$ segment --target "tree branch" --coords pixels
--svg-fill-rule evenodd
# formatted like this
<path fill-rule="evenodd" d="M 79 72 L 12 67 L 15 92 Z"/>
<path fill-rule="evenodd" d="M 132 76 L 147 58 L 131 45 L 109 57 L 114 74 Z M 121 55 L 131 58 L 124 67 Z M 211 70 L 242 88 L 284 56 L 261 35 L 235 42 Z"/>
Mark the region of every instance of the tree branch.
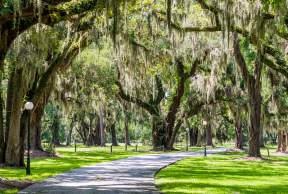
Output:
<path fill-rule="evenodd" d="M 165 96 L 165 92 L 163 88 L 162 82 L 159 76 L 157 74 L 155 77 L 156 81 L 156 85 L 158 93 L 156 98 L 154 102 L 152 102 L 156 105 L 160 104 L 160 103 Z"/>
<path fill-rule="evenodd" d="M 117 85 L 119 89 L 119 93 L 118 94 L 120 97 L 122 99 L 129 102 L 134 103 L 141 107 L 147 111 L 151 114 L 154 115 L 158 115 L 158 111 L 154 109 L 153 105 L 152 107 L 149 103 L 147 103 L 136 97 L 131 96 L 125 93 L 125 92 L 120 81 L 118 79 L 116 82 L 116 86 Z"/>
<path fill-rule="evenodd" d="M 241 52 L 239 43 L 238 34 L 236 33 L 233 34 L 234 38 L 233 37 L 234 46 L 233 44 L 234 49 L 234 53 L 236 61 L 238 65 L 239 66 L 243 76 L 243 80 L 244 79 L 247 86 L 249 86 L 250 80 L 251 80 L 251 76 L 248 71 L 246 63 Z"/>

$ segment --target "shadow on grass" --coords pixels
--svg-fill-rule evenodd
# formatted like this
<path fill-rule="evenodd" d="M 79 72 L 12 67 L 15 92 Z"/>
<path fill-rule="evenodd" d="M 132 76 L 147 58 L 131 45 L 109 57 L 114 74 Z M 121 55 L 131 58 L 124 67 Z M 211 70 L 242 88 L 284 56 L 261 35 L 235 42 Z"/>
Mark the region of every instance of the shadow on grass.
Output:
<path fill-rule="evenodd" d="M 165 188 L 165 190 L 170 191 L 174 191 L 172 192 L 166 192 L 168 193 L 183 194 L 187 194 L 187 190 L 191 193 L 210 193 L 208 194 L 215 193 L 228 193 L 255 194 L 265 194 L 272 193 L 274 194 L 279 193 L 283 194 L 287 193 L 288 189 L 287 185 L 278 184 L 270 185 L 263 185 L 260 187 L 248 186 L 238 185 L 240 186 L 228 185 L 223 185 L 204 183 L 195 183 L 191 184 L 183 183 L 164 183 L 166 184 L 161 184 L 161 188 Z M 176 189 L 179 188 L 179 190 Z"/>
<path fill-rule="evenodd" d="M 193 158 L 186 159 L 164 169 L 157 174 L 156 182 L 161 190 L 166 193 L 243 193 L 288 193 L 288 157 L 272 157 L 268 160 L 256 161 L 248 161 L 234 160 L 243 156 L 242 153 L 233 152 L 231 153 L 222 153 L 214 156 Z"/>
<path fill-rule="evenodd" d="M 16 179 L 21 180 L 26 179 L 36 181 L 42 180 L 51 176 L 74 169 L 102 162 L 110 161 L 125 158 L 131 156 L 143 154 L 143 151 L 142 153 L 130 151 L 124 151 L 123 147 L 116 147 L 112 154 L 110 154 L 109 148 L 98 148 L 93 147 L 89 148 L 81 148 L 75 153 L 73 148 L 66 149 L 61 147 L 59 153 L 60 157 L 42 158 L 32 159 L 31 164 L 31 169 L 32 175 L 28 177 L 25 174 L 25 169 L 13 168 L 0 168 L 0 173 L 1 177 L 4 177 L 10 179 Z"/>

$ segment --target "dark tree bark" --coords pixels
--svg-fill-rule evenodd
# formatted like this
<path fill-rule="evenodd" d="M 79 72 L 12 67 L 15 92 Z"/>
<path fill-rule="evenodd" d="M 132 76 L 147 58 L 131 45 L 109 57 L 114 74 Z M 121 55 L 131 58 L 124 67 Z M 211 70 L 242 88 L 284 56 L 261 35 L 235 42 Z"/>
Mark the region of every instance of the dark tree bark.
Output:
<path fill-rule="evenodd" d="M 198 131 L 197 142 L 196 146 L 203 146 L 201 145 L 206 144 L 206 131 L 202 132 L 204 133 L 199 133 Z"/>
<path fill-rule="evenodd" d="M 165 118 L 165 144 L 166 149 L 173 149 L 173 145 L 174 141 L 172 137 L 173 137 L 173 132 L 175 124 L 176 116 L 178 112 L 179 107 L 181 103 L 181 100 L 184 94 L 185 88 L 185 84 L 188 79 L 194 75 L 196 71 L 198 66 L 201 62 L 205 60 L 206 56 L 208 55 L 208 51 L 205 51 L 205 53 L 203 59 L 197 58 L 193 63 L 191 68 L 189 72 L 185 73 L 184 67 L 182 59 L 176 59 L 177 72 L 178 74 L 179 80 L 176 93 L 173 98 L 167 115 Z"/>
<path fill-rule="evenodd" d="M 165 132 L 163 126 L 163 119 L 159 116 L 152 116 L 152 140 L 153 150 L 162 150 L 164 145 L 165 145 L 164 141 L 165 137 Z"/>
<path fill-rule="evenodd" d="M 27 130 L 29 118 L 28 114 L 29 114 L 27 110 L 24 110 L 22 114 L 21 113 L 20 128 L 20 163 L 21 165 L 19 166 L 25 166 L 24 162 L 24 158 L 25 148 L 27 148 Z"/>
<path fill-rule="evenodd" d="M 235 135 L 235 147 L 239 149 L 243 149 L 243 133 L 242 129 L 241 116 L 240 118 L 241 111 L 239 107 L 239 105 L 233 106 L 235 105 L 230 104 L 229 106 L 232 113 L 234 119 Z"/>
<path fill-rule="evenodd" d="M 7 90 L 6 105 L 6 117 L 5 134 L 5 153 L 6 151 L 7 145 L 9 134 L 10 119 L 12 110 L 13 96 L 14 81 L 13 81 L 15 73 L 15 69 L 12 69 L 9 77 Z"/>
<path fill-rule="evenodd" d="M 286 152 L 287 148 L 287 139 L 288 135 L 287 137 L 287 132 L 283 132 L 282 143 L 282 150 L 280 151 L 285 152 Z"/>
<path fill-rule="evenodd" d="M 66 146 L 70 146 L 72 142 L 72 134 L 76 118 L 76 115 L 73 115 L 73 117 L 71 121 L 69 131 L 66 138 Z"/>
<path fill-rule="evenodd" d="M 1 68 L 0 69 L 0 84 L 1 88 L 0 93 L 0 164 L 3 163 L 5 163 L 5 159 L 6 143 L 5 135 L 4 118 L 4 103 L 2 89 L 2 84 L 4 69 L 4 62 L 7 51 L 8 50 L 4 48 L 5 46 L 5 40 L 4 42 L 5 37 L 2 37 L 2 31 L 0 31 L 0 67 L 3 67 Z M 1 10 L 1 6 L 0 8 Z"/>
<path fill-rule="evenodd" d="M 36 108 L 31 115 L 31 135 L 30 133 L 31 150 L 39 150 L 43 151 L 42 145 L 41 142 L 41 121 L 44 114 L 44 106 L 41 105 Z"/>
<path fill-rule="evenodd" d="M 124 134 L 125 144 L 126 146 L 130 146 L 131 145 L 130 141 L 129 132 L 129 119 L 126 117 L 128 117 L 126 114 L 125 118 L 124 127 Z"/>
<path fill-rule="evenodd" d="M 260 92 L 261 92 L 261 88 L 260 77 L 258 82 L 251 83 L 249 92 L 250 94 L 249 104 L 250 106 L 250 118 L 249 137 L 249 155 L 252 156 L 257 157 L 261 157 L 260 148 L 261 147 L 260 142 L 260 130 L 261 124 L 260 126 L 261 112 L 261 106 L 262 98 Z M 262 75 L 259 72 L 258 76 Z"/>
<path fill-rule="evenodd" d="M 198 129 L 196 128 L 191 128 L 190 127 L 189 132 L 190 146 L 196 146 L 197 145 L 198 133 Z"/>
<path fill-rule="evenodd" d="M 277 152 L 280 152 L 282 149 L 282 140 L 283 136 L 282 135 L 282 131 L 278 130 L 277 137 Z"/>
<path fill-rule="evenodd" d="M 261 157 L 260 148 L 260 144 L 261 110 L 261 104 L 262 100 L 261 93 L 261 81 L 262 63 L 259 54 L 258 55 L 255 64 L 254 74 L 253 76 L 249 74 L 246 63 L 242 54 L 240 48 L 238 37 L 236 33 L 234 33 L 234 53 L 236 61 L 241 71 L 243 78 L 248 89 L 249 101 L 250 122 L 249 131 L 249 156 L 256 157 Z"/>
<path fill-rule="evenodd" d="M 96 145 L 100 146 L 101 144 L 100 128 L 100 126 L 99 117 L 96 124 L 94 135 L 95 133 L 94 139 L 95 145 Z"/>
<path fill-rule="evenodd" d="M 72 135 L 73 127 L 72 129 L 70 125 L 70 127 L 66 138 L 66 146 L 70 146 L 72 142 Z"/>
<path fill-rule="evenodd" d="M 236 124 L 235 125 L 235 132 L 236 136 L 235 147 L 239 149 L 243 149 L 243 136 L 242 125 L 238 123 Z"/>
<path fill-rule="evenodd" d="M 178 135 L 181 125 L 182 127 L 183 120 L 182 119 L 178 119 L 178 120 L 174 128 L 171 140 L 172 140 L 171 143 L 170 147 L 174 148 L 173 147 L 176 140 L 176 136 Z"/>
<path fill-rule="evenodd" d="M 206 145 L 209 146 L 213 146 L 212 137 L 212 127 L 210 122 L 208 120 L 208 123 L 206 127 Z"/>
<path fill-rule="evenodd" d="M 52 135 L 52 143 L 57 146 L 60 146 L 61 145 L 60 138 L 59 130 L 60 128 L 60 122 L 58 117 L 56 117 L 53 122 L 52 127 L 51 125 Z"/>
<path fill-rule="evenodd" d="M 102 105 L 100 105 L 99 108 L 99 116 L 100 132 L 100 146 L 105 146 L 105 129 L 104 116 L 104 112 L 103 108 L 104 109 Z"/>
<path fill-rule="evenodd" d="M 130 118 L 129 105 L 126 101 L 124 103 L 122 100 L 122 105 L 124 109 L 124 135 L 125 146 L 130 146 L 131 144 L 130 142 L 129 127 Z"/>
<path fill-rule="evenodd" d="M 116 131 L 116 123 L 115 122 L 113 123 L 112 124 L 110 128 L 111 136 L 112 146 L 118 146 L 117 138 Z"/>
<path fill-rule="evenodd" d="M 15 76 L 13 76 L 13 87 L 18 89 L 17 90 L 13 90 L 13 96 L 12 101 L 13 106 L 11 108 L 11 112 L 9 122 L 9 132 L 5 157 L 5 163 L 10 166 L 13 166 L 22 167 L 24 163 L 23 162 L 23 158 L 21 158 L 22 154 L 20 152 L 22 148 L 21 147 L 20 126 L 21 115 L 22 101 L 24 97 L 24 93 L 22 73 L 22 69 L 17 69 L 19 70 L 15 70 Z"/>
<path fill-rule="evenodd" d="M 287 150 L 288 137 L 288 133 L 284 131 L 280 131 L 279 129 L 278 133 L 277 146 L 278 144 L 277 152 L 286 152 Z"/>
<path fill-rule="evenodd" d="M 2 90 L 0 90 L 0 164 L 3 163 L 5 163 L 5 147 L 6 149 L 5 142 L 5 134 L 4 125 L 3 121 L 4 121 L 3 115 L 4 107 L 4 102 L 2 96 Z M 2 84 L 0 83 L 1 88 L 2 88 Z"/>

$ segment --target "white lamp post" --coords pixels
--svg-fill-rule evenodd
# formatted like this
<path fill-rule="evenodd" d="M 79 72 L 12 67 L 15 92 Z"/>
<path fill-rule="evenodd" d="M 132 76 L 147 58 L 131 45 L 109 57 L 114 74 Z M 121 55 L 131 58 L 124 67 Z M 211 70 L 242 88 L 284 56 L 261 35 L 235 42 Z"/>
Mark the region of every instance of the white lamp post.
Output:
<path fill-rule="evenodd" d="M 189 151 L 189 144 L 188 146 L 189 142 L 188 144 L 189 139 L 188 141 L 189 137 L 189 128 L 186 128 L 186 151 Z"/>
<path fill-rule="evenodd" d="M 206 144 L 205 142 L 204 149 L 204 155 L 206 158 L 207 154 L 207 151 Z M 207 122 L 206 120 L 203 120 L 203 123 L 202 123 L 204 127 L 206 127 L 208 123 Z"/>
<path fill-rule="evenodd" d="M 30 126 L 31 114 L 31 110 L 33 110 L 34 106 L 33 102 L 28 102 L 30 101 L 26 102 L 24 106 L 25 110 L 29 111 L 28 112 L 28 121 L 27 125 L 28 123 L 27 130 L 27 160 L 26 175 L 30 175 L 31 174 L 30 163 L 30 146 L 31 148 L 30 141 Z"/>

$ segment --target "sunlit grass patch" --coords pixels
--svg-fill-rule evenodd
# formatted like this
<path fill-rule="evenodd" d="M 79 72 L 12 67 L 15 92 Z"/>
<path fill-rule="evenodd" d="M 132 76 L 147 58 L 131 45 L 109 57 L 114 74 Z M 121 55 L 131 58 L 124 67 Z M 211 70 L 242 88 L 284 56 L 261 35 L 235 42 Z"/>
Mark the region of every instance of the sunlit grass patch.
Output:
<path fill-rule="evenodd" d="M 210 155 L 206 158 L 200 157 L 189 158 L 179 162 L 164 169 L 159 172 L 156 177 L 156 183 L 163 193 L 207 193 L 211 194 L 234 193 L 259 193 L 263 194 L 268 193 L 288 193 L 288 157 L 277 157 L 273 156 L 264 160 L 256 161 L 251 161 L 239 160 L 237 159 L 246 156 L 245 153 L 238 153 L 234 152 L 228 154 L 226 153 L 214 155 Z"/>

